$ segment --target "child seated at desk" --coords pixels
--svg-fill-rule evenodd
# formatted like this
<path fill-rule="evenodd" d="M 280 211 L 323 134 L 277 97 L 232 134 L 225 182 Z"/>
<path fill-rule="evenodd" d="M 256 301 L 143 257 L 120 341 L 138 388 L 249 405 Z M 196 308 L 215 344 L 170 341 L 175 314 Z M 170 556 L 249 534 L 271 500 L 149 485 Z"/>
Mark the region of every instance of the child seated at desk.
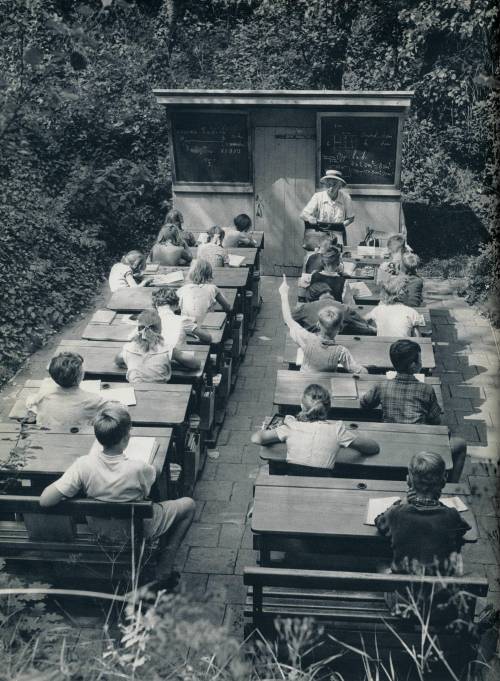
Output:
<path fill-rule="evenodd" d="M 345 347 L 336 344 L 335 338 L 343 322 L 343 315 L 339 310 L 332 307 L 323 308 L 318 315 L 319 334 L 315 334 L 305 330 L 293 319 L 288 298 L 289 288 L 284 274 L 283 281 L 279 289 L 281 300 L 283 318 L 289 329 L 291 338 L 296 342 L 303 351 L 303 359 L 301 371 L 337 371 L 339 363 L 347 371 L 351 373 L 368 373 L 366 368 L 356 362 L 349 351 Z"/>
<path fill-rule="evenodd" d="M 409 464 L 407 481 L 409 489 L 405 501 L 398 501 L 384 512 L 375 518 L 375 524 L 379 532 L 390 540 L 393 554 L 391 568 L 392 573 L 458 576 L 463 573 L 461 550 L 466 532 L 471 528 L 456 509 L 445 506 L 439 500 L 443 488 L 446 483 L 445 462 L 439 454 L 424 451 L 414 455 Z"/>
<path fill-rule="evenodd" d="M 256 247 L 256 243 L 251 237 L 246 234 L 252 226 L 251 218 L 246 214 L 239 214 L 233 219 L 234 229 L 229 228 L 225 230 L 225 236 L 222 244 L 224 248 L 237 247 Z"/>
<path fill-rule="evenodd" d="M 335 300 L 353 305 L 354 301 L 349 285 L 345 277 L 341 273 L 342 268 L 341 259 L 341 251 L 334 246 L 321 252 L 322 267 L 320 271 L 316 271 L 312 273 L 307 291 L 307 298 L 310 302 L 319 299 L 319 293 L 323 288 L 323 284 L 327 284 Z"/>
<path fill-rule="evenodd" d="M 165 218 L 165 224 L 172 224 L 176 226 L 180 233 L 186 248 L 196 246 L 196 239 L 192 232 L 184 230 L 183 226 L 184 220 L 182 213 L 176 209 L 171 209 L 167 214 Z"/>
<path fill-rule="evenodd" d="M 407 293 L 405 281 L 399 277 L 392 277 L 381 285 L 381 302 L 376 306 L 365 316 L 365 320 L 374 322 L 376 326 L 377 336 L 389 336 L 400 337 L 421 335 L 419 327 L 425 325 L 425 321 L 420 313 L 403 303 Z"/>
<path fill-rule="evenodd" d="M 374 440 L 354 434 L 346 429 L 342 421 L 329 421 L 328 417 L 331 406 L 330 395 L 321 385 L 311 384 L 304 391 L 301 402 L 301 412 L 295 417 L 288 414 L 284 419 L 283 424 L 272 430 L 260 430 L 252 435 L 251 440 L 254 444 L 269 445 L 279 442 L 286 442 L 287 450 L 287 463 L 309 467 L 333 469 L 340 447 L 349 447 L 364 455 L 376 455 L 379 451 L 379 446 Z"/>
<path fill-rule="evenodd" d="M 83 359 L 79 354 L 70 352 L 62 352 L 51 359 L 48 371 L 55 385 L 43 386 L 37 395 L 27 399 L 26 404 L 28 410 L 28 419 L 31 423 L 36 419 L 37 425 L 41 427 L 70 433 L 71 428 L 85 429 L 90 427 L 97 412 L 107 401 L 105 397 L 85 391 L 79 387 L 84 375 L 83 364 Z"/>
<path fill-rule="evenodd" d="M 216 225 L 208 230 L 206 243 L 201 244 L 198 248 L 198 258 L 206 260 L 212 267 L 223 267 L 228 260 L 226 252 L 222 246 L 225 234 L 225 231 L 217 225 Z"/>
<path fill-rule="evenodd" d="M 382 380 L 360 398 L 360 405 L 362 409 L 374 409 L 380 405 L 382 409 L 382 418 L 384 422 L 398 423 L 439 425 L 441 421 L 441 411 L 434 388 L 428 384 L 418 381 L 414 374 L 418 374 L 422 369 L 421 356 L 421 348 L 417 343 L 408 339 L 395 341 L 390 348 L 390 360 L 397 373 L 395 378 L 391 380 Z M 450 478 L 450 482 L 459 482 L 465 461 L 467 446 L 464 439 L 457 437 L 450 437 L 450 445 L 453 463 L 453 468 Z"/>
<path fill-rule="evenodd" d="M 156 478 L 156 470 L 150 463 L 128 458 L 124 453 L 130 441 L 131 419 L 127 408 L 116 402 L 111 402 L 97 413 L 94 422 L 95 437 L 102 446 L 102 451 L 78 457 L 60 478 L 43 490 L 39 503 L 43 508 L 53 506 L 67 498 L 71 498 L 81 493 L 90 498 L 105 502 L 132 502 L 146 499 Z M 172 571 L 176 553 L 186 533 L 193 521 L 195 512 L 195 502 L 189 497 L 153 503 L 153 518 L 144 520 L 145 537 L 154 540 L 168 536 L 168 543 L 162 550 L 158 564 L 156 588 L 173 588 L 180 576 Z M 92 518 L 89 522 L 91 529 L 100 535 L 112 536 L 119 532 L 118 538 L 129 529 L 117 524 L 115 520 Z"/>
<path fill-rule="evenodd" d="M 376 283 L 380 285 L 389 280 L 393 277 L 399 275 L 402 257 L 404 253 L 410 252 L 410 250 L 406 243 L 405 237 L 401 234 L 393 234 L 388 238 L 387 247 L 389 254 L 389 259 L 381 264 L 377 272 Z"/>
<path fill-rule="evenodd" d="M 332 248 L 338 246 L 338 240 L 335 235 L 331 235 L 322 239 L 317 248 L 312 252 L 306 253 L 303 269 L 303 274 L 311 274 L 316 271 L 320 271 L 323 267 L 322 255 L 332 250 Z"/>
<path fill-rule="evenodd" d="M 316 293 L 320 294 L 317 300 L 310 302 L 298 303 L 292 313 L 292 318 L 307 330 L 313 333 L 318 332 L 318 324 L 320 312 L 324 309 L 328 307 L 337 309 L 343 316 L 343 323 L 339 333 L 350 335 L 376 335 L 376 331 L 372 325 L 368 322 L 355 310 L 349 306 L 342 303 L 337 302 L 333 296 L 330 287 L 326 284 L 317 283 L 316 288 Z"/>
<path fill-rule="evenodd" d="M 420 307 L 423 303 L 423 279 L 416 273 L 420 263 L 419 257 L 413 253 L 404 253 L 401 260 L 400 271 L 400 275 L 404 282 L 406 290 L 406 294 L 403 303 L 411 307 Z"/>
<path fill-rule="evenodd" d="M 172 374 L 171 363 L 172 359 L 187 369 L 194 370 L 200 369 L 200 362 L 194 358 L 193 353 L 183 352 L 166 344 L 161 334 L 161 321 L 157 312 L 153 310 L 145 310 L 139 315 L 137 332 L 133 338 L 124 346 L 122 350 L 115 358 L 116 365 L 127 368 L 126 378 L 130 383 L 155 382 L 168 382 Z"/>
<path fill-rule="evenodd" d="M 179 266 L 189 264 L 192 259 L 191 253 L 185 244 L 177 227 L 172 224 L 168 224 L 161 228 L 156 241 L 151 250 L 149 258 L 152 263 L 164 266 Z"/>
<path fill-rule="evenodd" d="M 180 314 L 180 309 L 178 296 L 175 289 L 167 287 L 161 287 L 153 291 L 152 298 L 153 305 L 157 311 L 161 321 L 162 335 L 166 345 L 173 349 L 178 345 L 186 341 L 186 336 L 189 335 L 196 337 L 201 342 L 210 345 L 212 341 L 212 335 L 198 326 L 194 319 Z"/>
<path fill-rule="evenodd" d="M 121 289 L 132 287 L 144 286 L 148 284 L 149 280 L 145 279 L 139 283 L 135 280 L 142 274 L 146 264 L 146 258 L 139 250 L 132 250 L 122 257 L 121 261 L 113 265 L 110 271 L 108 282 L 111 292 L 115 292 Z"/>
<path fill-rule="evenodd" d="M 182 314 L 195 320 L 198 325 L 202 324 L 208 312 L 211 311 L 216 302 L 220 304 L 223 310 L 227 313 L 231 313 L 231 306 L 219 290 L 216 285 L 212 283 L 213 275 L 212 265 L 205 260 L 198 258 L 192 262 L 188 275 L 188 283 L 179 288 L 177 292 L 180 303 Z"/>

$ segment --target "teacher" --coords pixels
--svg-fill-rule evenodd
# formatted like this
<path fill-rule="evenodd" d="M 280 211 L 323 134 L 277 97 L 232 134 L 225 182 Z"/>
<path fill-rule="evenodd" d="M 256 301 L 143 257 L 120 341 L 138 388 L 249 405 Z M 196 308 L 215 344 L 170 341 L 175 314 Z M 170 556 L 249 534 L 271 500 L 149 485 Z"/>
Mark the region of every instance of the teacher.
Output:
<path fill-rule="evenodd" d="M 304 243 L 304 248 L 309 251 L 314 250 L 319 244 L 322 238 L 328 235 L 336 235 L 339 244 L 346 245 L 346 229 L 354 220 L 351 197 L 345 188 L 346 182 L 339 171 L 333 170 L 327 170 L 325 175 L 319 180 L 325 189 L 314 194 L 303 210 L 300 217 L 305 222 Z"/>

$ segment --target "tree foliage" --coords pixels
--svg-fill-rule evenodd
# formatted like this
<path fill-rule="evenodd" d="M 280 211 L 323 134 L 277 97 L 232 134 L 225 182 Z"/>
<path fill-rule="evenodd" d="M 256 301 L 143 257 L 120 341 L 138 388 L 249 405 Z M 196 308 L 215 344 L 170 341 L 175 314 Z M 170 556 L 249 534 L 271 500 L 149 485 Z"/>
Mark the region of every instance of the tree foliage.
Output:
<path fill-rule="evenodd" d="M 152 96 L 153 87 L 413 89 L 416 93 L 404 140 L 403 185 L 405 201 L 421 205 L 467 207 L 493 235 L 497 216 L 497 132 L 495 116 L 498 112 L 498 9 L 495 0 L 365 0 L 355 3 L 344 0 L 80 0 L 0 0 L 0 162 L 2 230 L 0 236 L 0 265 L 2 269 L 0 343 L 1 380 L 10 374 L 24 357 L 87 303 L 111 261 L 130 247 L 142 247 L 160 225 L 169 199 L 168 134 L 165 115 Z M 492 285 L 493 256 L 486 256 Z"/>

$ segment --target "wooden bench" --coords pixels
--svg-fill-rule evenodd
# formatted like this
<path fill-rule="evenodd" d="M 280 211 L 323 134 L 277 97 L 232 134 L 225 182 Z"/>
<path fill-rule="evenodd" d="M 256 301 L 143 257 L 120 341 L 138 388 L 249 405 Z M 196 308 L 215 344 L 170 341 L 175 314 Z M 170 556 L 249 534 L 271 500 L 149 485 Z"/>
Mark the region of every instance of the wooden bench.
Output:
<path fill-rule="evenodd" d="M 420 652 L 423 638 L 422 628 L 415 617 L 405 618 L 392 614 L 383 595 L 397 590 L 403 594 L 420 594 L 429 598 L 431 591 L 445 586 L 452 593 L 461 592 L 463 599 L 462 626 L 455 630 L 449 622 L 458 619 L 456 611 L 452 614 L 433 609 L 429 627 L 429 636 L 434 637 L 448 662 L 457 674 L 477 655 L 477 640 L 468 626 L 474 622 L 477 597 L 484 597 L 488 590 L 487 579 L 471 576 L 459 578 L 417 577 L 403 575 L 269 568 L 245 568 L 243 578 L 248 591 L 245 607 L 245 636 L 251 636 L 256 629 L 269 641 L 277 641 L 278 659 L 286 659 L 286 643 L 276 634 L 280 629 L 279 620 L 291 618 L 314 620 L 322 629 L 320 640 L 304 662 L 326 659 L 331 655 L 348 654 L 334 661 L 333 669 L 353 672 L 358 667 L 362 669 L 362 658 L 341 644 L 363 650 L 373 659 L 388 663 L 390 657 L 397 672 L 397 678 L 419 678 L 405 673 L 412 665 L 398 636 L 412 649 Z M 434 675 L 425 677 L 436 679 L 452 678 L 445 671 L 442 664 L 435 662 L 433 670 Z M 425 637 L 424 649 L 431 647 L 430 640 Z M 359 678 L 350 674 L 343 678 Z"/>
<path fill-rule="evenodd" d="M 144 541 L 143 521 L 153 516 L 153 506 L 151 500 L 129 503 L 111 503 L 85 499 L 75 499 L 64 501 L 51 508 L 41 508 L 38 496 L 10 495 L 0 495 L 0 517 L 9 519 L 0 520 L 0 556 L 5 559 L 32 565 L 40 575 L 43 569 L 53 578 L 55 570 L 64 580 L 64 572 L 73 585 L 76 571 L 78 582 L 98 579 L 128 579 L 141 565 L 141 576 L 146 579 L 151 578 L 156 561 L 154 548 Z M 123 523 L 123 535 L 115 540 L 107 539 L 92 532 L 87 522 L 88 518 L 115 519 Z M 125 537 L 130 526 L 129 537 Z"/>

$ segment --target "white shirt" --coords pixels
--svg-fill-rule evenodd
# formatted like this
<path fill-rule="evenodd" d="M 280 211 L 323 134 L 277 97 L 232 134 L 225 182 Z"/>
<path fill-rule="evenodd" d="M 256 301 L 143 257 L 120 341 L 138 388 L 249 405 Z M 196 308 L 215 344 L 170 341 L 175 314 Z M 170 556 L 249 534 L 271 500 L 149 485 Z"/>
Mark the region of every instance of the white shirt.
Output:
<path fill-rule="evenodd" d="M 287 447 L 287 462 L 302 465 L 323 468 L 333 468 L 340 447 L 349 447 L 356 437 L 347 431 L 342 421 L 321 421 L 307 422 L 299 421 L 291 415 L 286 415 L 283 425 L 275 429 L 280 441 L 286 441 Z"/>
<path fill-rule="evenodd" d="M 144 462 L 127 458 L 125 454 L 109 455 L 102 452 L 78 457 L 68 469 L 55 483 L 56 489 L 66 497 L 73 497 L 82 491 L 89 497 L 100 501 L 127 502 L 142 500 L 148 496 L 156 476 L 156 472 L 153 466 Z"/>
<path fill-rule="evenodd" d="M 98 411 L 108 400 L 104 397 L 84 390 L 78 386 L 67 388 L 54 384 L 41 387 L 37 395 L 27 399 L 26 404 L 29 409 L 37 414 L 36 422 L 38 426 L 64 432 L 69 432 L 71 428 L 91 429 L 93 419 Z"/>
<path fill-rule="evenodd" d="M 179 299 L 182 314 L 195 320 L 198 325 L 202 324 L 207 314 L 212 308 L 216 301 L 216 297 L 219 292 L 217 287 L 212 283 L 198 284 L 188 283 L 178 289 L 177 294 Z"/>
<path fill-rule="evenodd" d="M 365 317 L 376 322 L 378 336 L 406 337 L 411 336 L 414 327 L 425 326 L 425 321 L 422 315 L 412 308 L 400 303 L 388 305 L 384 303 L 380 303 Z"/>
<path fill-rule="evenodd" d="M 332 223 L 339 223 L 349 218 L 354 216 L 351 197 L 345 189 L 339 189 L 336 201 L 331 199 L 326 190 L 315 193 L 303 210 L 301 214 L 301 219 L 312 224 L 319 222 Z"/>
<path fill-rule="evenodd" d="M 148 382 L 168 382 L 171 377 L 171 357 L 172 351 L 165 343 L 156 348 L 145 353 L 135 341 L 131 341 L 124 346 L 121 355 L 127 367 L 126 379 L 131 383 Z"/>
<path fill-rule="evenodd" d="M 186 341 L 186 335 L 193 332 L 197 326 L 196 322 L 192 319 L 183 315 L 176 315 L 168 305 L 157 307 L 157 311 L 161 321 L 162 331 L 162 335 L 164 340 L 164 344 L 172 351 L 176 346 Z"/>
<path fill-rule="evenodd" d="M 111 292 L 114 292 L 121 289 L 130 287 L 128 282 L 126 278 L 128 275 L 132 275 L 132 270 L 130 266 L 126 264 L 120 262 L 113 265 L 110 272 L 108 281 Z"/>

